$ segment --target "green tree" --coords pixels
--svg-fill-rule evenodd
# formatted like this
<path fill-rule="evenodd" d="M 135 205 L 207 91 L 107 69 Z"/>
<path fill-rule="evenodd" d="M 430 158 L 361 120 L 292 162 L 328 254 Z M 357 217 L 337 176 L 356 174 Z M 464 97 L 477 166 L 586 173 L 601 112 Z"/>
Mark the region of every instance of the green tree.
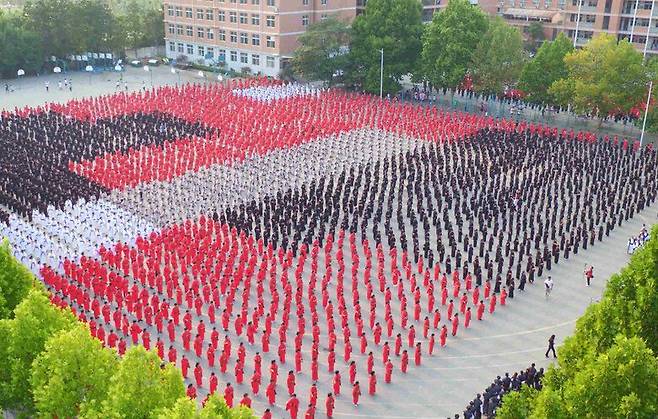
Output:
<path fill-rule="evenodd" d="M 472 63 L 473 53 L 478 42 L 487 30 L 488 24 L 487 18 L 483 11 L 478 7 L 471 5 L 468 0 L 450 0 L 445 10 L 434 14 L 432 21 L 425 29 L 423 34 L 422 57 L 422 72 L 426 79 L 434 86 L 438 88 L 456 88 L 463 80 Z"/>
<path fill-rule="evenodd" d="M 104 403 L 103 412 L 106 416 L 112 414 L 127 418 L 146 418 L 157 417 L 165 409 L 171 408 L 179 398 L 185 397 L 184 383 L 180 371 L 168 363 L 161 365 L 161 360 L 154 351 L 147 351 L 141 346 L 133 346 L 126 353 L 116 371 L 111 378 L 107 398 Z"/>
<path fill-rule="evenodd" d="M 528 51 L 535 52 L 538 44 L 544 41 L 545 37 L 543 24 L 540 22 L 531 22 L 527 29 L 528 41 Z"/>
<path fill-rule="evenodd" d="M 349 58 L 353 65 L 349 75 L 352 82 L 361 85 L 364 90 L 373 93 L 379 92 L 380 82 L 380 49 L 384 52 L 383 87 L 384 93 L 394 93 L 400 90 L 399 80 L 405 75 L 415 72 L 421 49 L 421 41 L 422 25 L 421 16 L 422 8 L 419 0 L 368 0 L 364 14 L 357 17 L 352 26 L 352 40 Z"/>
<path fill-rule="evenodd" d="M 112 7 L 113 12 L 116 16 L 119 35 L 121 44 L 126 48 L 137 48 L 151 46 L 162 45 L 164 37 L 164 26 L 162 22 L 163 14 L 162 3 L 146 0 L 122 0 L 115 3 Z"/>
<path fill-rule="evenodd" d="M 244 406 L 237 406 L 233 408 L 228 407 L 223 397 L 215 393 L 208 398 L 205 405 L 201 410 L 199 415 L 200 419 L 212 419 L 216 418 L 237 419 L 255 419 L 256 417 L 251 409 Z"/>
<path fill-rule="evenodd" d="M 182 397 L 177 400 L 175 404 L 171 407 L 162 411 L 158 417 L 160 419 L 190 419 L 199 417 L 196 402 L 186 397 Z M 223 416 L 215 416 L 218 417 L 225 417 Z"/>
<path fill-rule="evenodd" d="M 44 59 L 40 38 L 26 23 L 26 19 L 17 13 L 9 12 L 4 12 L 0 9 L 0 58 L 0 77 L 16 77 L 16 73 L 18 69 L 22 69 L 28 74 L 32 74 L 38 71 L 42 66 Z M 3 273 L 0 269 L 0 284 L 2 280 Z M 0 295 L 2 292 L 2 285 L 0 285 Z"/>
<path fill-rule="evenodd" d="M 558 100 L 563 105 L 570 103 L 575 111 L 582 113 L 590 113 L 599 117 L 600 121 L 613 111 L 625 113 L 638 104 L 638 98 L 643 97 L 648 79 L 648 70 L 643 64 L 642 55 L 626 40 L 618 41 L 611 35 L 601 33 L 592 38 L 583 48 L 568 54 L 565 58 L 568 76 L 553 83 L 549 90 Z"/>
<path fill-rule="evenodd" d="M 0 242 L 0 319 L 10 318 L 13 317 L 13 311 L 18 304 L 25 298 L 35 280 L 31 272 L 24 266 L 17 261 L 12 254 L 8 240 L 5 239 Z M 2 16 L 0 16 L 0 26 L 2 23 Z"/>
<path fill-rule="evenodd" d="M 507 394 L 503 399 L 503 403 L 496 411 L 496 416 L 502 419 L 524 419 L 529 417 L 533 407 L 538 391 L 531 387 L 524 385 L 520 391 L 514 391 Z"/>
<path fill-rule="evenodd" d="M 53 336 L 46 343 L 45 349 L 33 362 L 31 382 L 36 408 L 42 417 L 75 417 L 82 410 L 97 409 L 106 396 L 110 380 L 118 364 L 118 359 L 115 352 L 102 346 L 101 342 L 91 336 L 86 325 L 80 323 L 70 330 L 64 330 Z"/>
<path fill-rule="evenodd" d="M 309 80 L 319 80 L 324 81 L 331 85 L 334 81 L 334 74 L 346 70 L 347 58 L 347 49 L 350 39 L 350 29 L 346 23 L 333 17 L 309 26 L 306 32 L 299 37 L 300 46 L 296 49 L 292 62 L 293 70 L 301 76 Z"/>
<path fill-rule="evenodd" d="M 544 42 L 538 50 L 534 58 L 526 63 L 523 67 L 519 81 L 519 88 L 528 94 L 527 99 L 533 102 L 550 104 L 555 103 L 555 99 L 548 92 L 549 87 L 556 81 L 565 78 L 568 74 L 566 66 L 563 58 L 573 50 L 572 42 L 561 32 L 554 41 L 550 41 Z"/>
<path fill-rule="evenodd" d="M 0 355 L 8 357 L 1 360 L 3 369 L 10 371 L 7 376 L 0 375 L 3 380 L 0 384 L 0 407 L 20 410 L 31 411 L 33 407 L 33 398 L 30 383 L 33 361 L 44 349 L 46 341 L 57 332 L 69 329 L 78 322 L 70 311 L 61 309 L 51 304 L 45 293 L 37 289 L 32 289 L 25 298 L 16 308 L 14 312 L 14 319 L 7 321 L 11 324 L 3 326 L 8 333 L 2 335 L 0 347 Z"/>
<path fill-rule="evenodd" d="M 490 22 L 487 31 L 480 40 L 473 55 L 473 74 L 474 86 L 476 90 L 487 93 L 501 93 L 505 87 L 514 85 L 518 79 L 525 58 L 523 46 L 523 39 L 518 29 L 509 25 L 501 17 L 494 17 Z"/>

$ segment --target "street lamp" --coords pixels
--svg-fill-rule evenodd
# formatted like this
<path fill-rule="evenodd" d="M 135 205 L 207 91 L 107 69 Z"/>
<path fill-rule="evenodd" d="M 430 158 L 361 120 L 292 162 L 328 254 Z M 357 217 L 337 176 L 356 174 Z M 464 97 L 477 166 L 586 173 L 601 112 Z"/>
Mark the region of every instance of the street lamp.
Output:
<path fill-rule="evenodd" d="M 18 68 L 17 73 L 18 78 L 20 78 L 20 77 L 25 75 L 25 71 L 23 69 L 19 69 Z"/>
<path fill-rule="evenodd" d="M 89 76 L 89 84 L 91 84 L 91 76 L 94 69 L 91 65 L 87 65 L 85 68 L 85 71 L 88 72 Z"/>
<path fill-rule="evenodd" d="M 62 70 L 61 69 L 59 66 L 57 66 L 53 68 L 53 72 L 57 74 L 61 73 Z"/>
<path fill-rule="evenodd" d="M 380 99 L 384 98 L 383 97 L 383 76 L 384 56 L 384 52 L 383 48 L 379 50 L 379 51 L 381 55 L 380 68 Z"/>

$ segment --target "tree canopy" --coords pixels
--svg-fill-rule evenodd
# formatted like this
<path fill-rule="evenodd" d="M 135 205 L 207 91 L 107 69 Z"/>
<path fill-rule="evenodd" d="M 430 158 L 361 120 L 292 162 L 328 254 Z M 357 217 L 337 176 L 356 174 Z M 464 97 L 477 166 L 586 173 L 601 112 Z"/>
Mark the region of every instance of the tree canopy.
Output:
<path fill-rule="evenodd" d="M 160 412 L 173 406 L 179 398 L 185 397 L 185 389 L 181 372 L 169 363 L 161 365 L 161 360 L 155 352 L 146 350 L 141 346 L 132 346 L 127 351 L 111 379 L 107 398 L 104 403 L 103 412 L 115 414 L 121 417 L 157 417 Z"/>
<path fill-rule="evenodd" d="M 521 72 L 518 87 L 527 94 L 527 100 L 537 103 L 541 103 L 550 104 L 555 103 L 555 99 L 548 91 L 550 86 L 557 81 L 568 76 L 567 69 L 563 58 L 573 50 L 572 42 L 561 32 L 554 41 L 545 41 L 538 50 L 534 58 L 525 63 Z"/>
<path fill-rule="evenodd" d="M 439 13 L 435 13 L 430 24 L 426 26 L 423 36 L 422 55 L 422 72 L 427 80 L 437 88 L 455 88 L 461 83 L 472 64 L 472 58 L 479 41 L 487 30 L 489 20 L 481 9 L 470 4 L 468 0 L 450 0 L 446 8 Z"/>
<path fill-rule="evenodd" d="M 642 55 L 626 40 L 618 41 L 611 35 L 601 33 L 592 38 L 583 48 L 566 55 L 565 60 L 568 76 L 562 79 L 555 81 L 549 89 L 549 93 L 555 96 L 561 104 L 566 105 L 570 103 L 575 111 L 582 113 L 592 113 L 600 118 L 604 118 L 613 112 L 628 113 L 634 106 L 638 105 L 645 91 L 648 78 L 647 70 L 643 63 Z"/>
<path fill-rule="evenodd" d="M 28 74 L 35 73 L 40 69 L 43 62 L 43 50 L 40 38 L 37 32 L 32 29 L 27 23 L 26 19 L 20 14 L 12 12 L 4 12 L 0 9 L 0 58 L 0 77 L 15 77 L 17 69 L 22 69 Z M 2 304 L 0 301 L 0 319 L 2 316 Z M 3 275 L 0 270 L 0 277 Z"/>
<path fill-rule="evenodd" d="M 525 57 L 523 46 L 523 39 L 518 29 L 509 25 L 499 17 L 491 19 L 486 32 L 481 38 L 473 55 L 473 76 L 474 86 L 477 91 L 488 93 L 500 93 L 507 87 L 512 86 L 517 80 L 523 65 Z"/>
<path fill-rule="evenodd" d="M 12 255 L 8 240 L 0 240 L 0 319 L 12 318 L 14 309 L 25 297 L 34 283 L 35 279 L 30 271 L 16 260 Z"/>
<path fill-rule="evenodd" d="M 46 342 L 45 349 L 34 361 L 31 380 L 37 410 L 42 417 L 74 417 L 80 413 L 83 405 L 82 413 L 88 409 L 98 409 L 106 396 L 112 375 L 119 364 L 116 352 L 102 347 L 100 341 L 92 337 L 86 325 L 78 324 L 72 329 L 53 336 Z"/>
<path fill-rule="evenodd" d="M 309 26 L 306 32 L 299 37 L 300 47 L 296 49 L 292 62 L 293 68 L 296 73 L 309 80 L 322 80 L 331 85 L 335 79 L 334 75 L 345 71 L 348 63 L 348 48 L 350 40 L 350 29 L 346 23 L 335 18 L 329 18 Z"/>
<path fill-rule="evenodd" d="M 353 69 L 350 74 L 350 78 L 354 83 L 361 84 L 364 90 L 373 93 L 379 92 L 380 82 L 380 49 L 384 54 L 383 89 L 384 93 L 396 93 L 400 88 L 399 80 L 405 75 L 413 73 L 416 69 L 421 47 L 422 22 L 421 17 L 422 8 L 419 0 L 369 0 L 366 6 L 365 13 L 356 18 L 352 27 L 352 40 L 349 59 L 352 61 Z"/>

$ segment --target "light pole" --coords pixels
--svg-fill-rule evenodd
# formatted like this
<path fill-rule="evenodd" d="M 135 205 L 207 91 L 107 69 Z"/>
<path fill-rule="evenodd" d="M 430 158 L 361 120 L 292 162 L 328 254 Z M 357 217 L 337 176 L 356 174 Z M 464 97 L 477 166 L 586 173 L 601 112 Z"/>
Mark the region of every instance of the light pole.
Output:
<path fill-rule="evenodd" d="M 379 51 L 381 55 L 380 66 L 380 99 L 384 98 L 383 97 L 383 76 L 384 56 L 384 52 L 383 48 L 379 50 Z"/>
<path fill-rule="evenodd" d="M 649 106 L 653 87 L 653 78 L 656 76 L 652 73 L 650 74 L 651 80 L 650 78 L 649 89 L 645 109 L 641 133 L 640 142 L 640 148 L 642 147 L 648 113 Z M 643 62 L 646 62 L 647 48 L 648 41 L 651 28 L 651 21 L 653 14 L 655 1 L 652 1 L 651 16 L 650 14 L 649 23 L 645 44 L 643 52 Z M 635 25 L 635 17 L 634 17 L 632 30 L 631 37 L 631 43 Z M 636 4 L 636 14 L 637 12 L 637 2 Z"/>
<path fill-rule="evenodd" d="M 581 11 L 582 5 L 584 0 L 579 0 L 579 5 L 577 15 L 576 26 L 574 34 L 573 44 L 574 50 L 576 47 L 579 30 L 579 28 L 581 17 Z"/>
<path fill-rule="evenodd" d="M 177 71 L 175 67 L 172 66 L 170 71 L 171 71 L 172 74 L 177 74 L 178 76 L 178 84 L 180 85 L 181 78 L 180 74 L 180 70 Z"/>

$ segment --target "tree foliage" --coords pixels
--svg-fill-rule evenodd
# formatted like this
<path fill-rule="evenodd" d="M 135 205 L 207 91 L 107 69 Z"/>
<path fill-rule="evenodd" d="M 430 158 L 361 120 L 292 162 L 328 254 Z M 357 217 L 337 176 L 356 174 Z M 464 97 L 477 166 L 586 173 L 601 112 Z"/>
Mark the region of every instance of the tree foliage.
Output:
<path fill-rule="evenodd" d="M 36 72 L 40 69 L 43 62 L 43 52 L 39 36 L 27 23 L 23 16 L 12 12 L 4 12 L 0 9 L 0 58 L 0 77 L 15 77 L 17 69 L 22 69 L 28 74 L 32 74 Z M 0 271 L 0 283 L 4 272 Z M 0 312 L 2 309 L 0 303 Z"/>
<path fill-rule="evenodd" d="M 156 417 L 165 409 L 171 408 L 179 398 L 186 396 L 181 372 L 168 363 L 161 365 L 161 361 L 156 352 L 146 350 L 141 346 L 133 346 L 126 353 L 122 361 L 111 379 L 107 398 L 104 403 L 103 412 L 109 415 L 116 415 L 127 418 L 139 418 Z"/>
<path fill-rule="evenodd" d="M 473 55 L 473 74 L 474 86 L 477 91 L 488 93 L 501 93 L 505 87 L 512 86 L 517 80 L 523 65 L 525 55 L 523 47 L 523 39 L 518 29 L 509 25 L 499 17 L 491 19 L 486 32 L 481 38 Z"/>
<path fill-rule="evenodd" d="M 101 343 L 90 335 L 88 328 L 81 323 L 72 329 L 63 331 L 51 337 L 46 343 L 45 349 L 34 361 L 31 380 L 36 408 L 40 415 L 44 417 L 74 417 L 80 412 L 83 405 L 82 411 L 89 409 L 99 409 L 101 401 L 105 399 L 111 378 L 118 364 L 116 352 L 102 347 Z"/>
<path fill-rule="evenodd" d="M 158 417 L 160 419 L 191 419 L 199 417 L 196 402 L 186 397 L 182 397 L 177 400 L 174 405 L 169 408 L 162 410 Z"/>
<path fill-rule="evenodd" d="M 477 44 L 487 30 L 488 24 L 487 18 L 480 8 L 470 4 L 468 0 L 450 0 L 446 8 L 439 13 L 435 13 L 430 24 L 426 26 L 423 36 L 422 55 L 422 73 L 431 84 L 438 88 L 455 88 L 462 82 L 467 72 L 471 68 L 473 55 Z"/>
<path fill-rule="evenodd" d="M 346 23 L 335 18 L 329 18 L 308 27 L 307 31 L 299 37 L 300 46 L 295 52 L 292 62 L 293 70 L 301 76 L 309 80 L 320 80 L 332 84 L 336 73 L 345 70 L 348 62 L 346 49 L 350 41 L 350 29 Z"/>
<path fill-rule="evenodd" d="M 504 397 L 502 405 L 495 411 L 498 417 L 510 419 L 524 419 L 529 417 L 533 407 L 537 394 L 537 390 L 524 384 L 520 391 L 515 391 Z"/>
<path fill-rule="evenodd" d="M 527 94 L 527 100 L 537 103 L 551 104 L 556 102 L 553 96 L 549 94 L 548 90 L 551 85 L 558 80 L 567 77 L 568 73 L 563 58 L 573 50 L 572 42 L 561 32 L 554 41 L 548 41 L 544 42 L 537 52 L 534 58 L 525 64 L 521 72 L 518 87 Z"/>
<path fill-rule="evenodd" d="M 0 241 L 0 319 L 12 318 L 14 309 L 24 298 L 27 295 L 35 280 L 33 276 L 29 270 L 15 259 L 11 252 L 8 240 L 5 239 Z M 0 15 L 0 23 L 2 18 Z"/>
<path fill-rule="evenodd" d="M 138 48 L 157 45 L 162 45 L 164 37 L 163 10 L 162 3 L 146 0 L 122 0 L 113 4 L 112 11 L 116 17 L 117 33 L 118 40 L 124 48 Z"/>
<path fill-rule="evenodd" d="M 642 61 L 642 56 L 627 40 L 618 41 L 611 35 L 601 33 L 592 38 L 582 49 L 572 52 L 565 57 L 568 76 L 553 83 L 549 90 L 558 100 L 563 105 L 571 104 L 575 111 L 582 113 L 590 113 L 602 119 L 612 112 L 628 113 L 638 103 L 638 99 L 643 96 L 648 78 L 647 70 Z"/>
<path fill-rule="evenodd" d="M 527 28 L 527 34 L 528 38 L 527 40 L 528 46 L 528 50 L 532 52 L 536 51 L 537 45 L 544 41 L 545 37 L 543 24 L 540 22 L 532 22 Z"/>
<path fill-rule="evenodd" d="M 200 419 L 212 419 L 216 418 L 235 419 L 254 419 L 257 417 L 253 414 L 252 410 L 243 406 L 238 406 L 231 408 L 228 407 L 223 397 L 215 393 L 208 398 L 205 405 L 201 410 L 199 416 Z"/>
<path fill-rule="evenodd" d="M 0 375 L 3 380 L 0 384 L 0 407 L 31 411 L 33 407 L 33 400 L 30 382 L 33 361 L 44 349 L 46 341 L 57 332 L 70 329 L 77 321 L 71 312 L 60 309 L 52 305 L 43 291 L 36 289 L 32 289 L 15 310 L 13 319 L 3 326 L 5 332 L 0 340 L 0 355 L 6 357 L 0 360 L 0 364 L 10 372 L 7 376 Z"/>
<path fill-rule="evenodd" d="M 396 93 L 400 88 L 399 80 L 404 76 L 415 71 L 418 63 L 421 47 L 422 22 L 421 17 L 422 8 L 419 0 L 368 0 L 364 14 L 357 17 L 353 24 L 349 58 L 353 66 L 350 77 L 353 82 L 362 86 L 364 90 L 374 93 L 379 92 L 380 82 L 380 49 L 384 51 L 383 89 L 385 93 Z"/>

